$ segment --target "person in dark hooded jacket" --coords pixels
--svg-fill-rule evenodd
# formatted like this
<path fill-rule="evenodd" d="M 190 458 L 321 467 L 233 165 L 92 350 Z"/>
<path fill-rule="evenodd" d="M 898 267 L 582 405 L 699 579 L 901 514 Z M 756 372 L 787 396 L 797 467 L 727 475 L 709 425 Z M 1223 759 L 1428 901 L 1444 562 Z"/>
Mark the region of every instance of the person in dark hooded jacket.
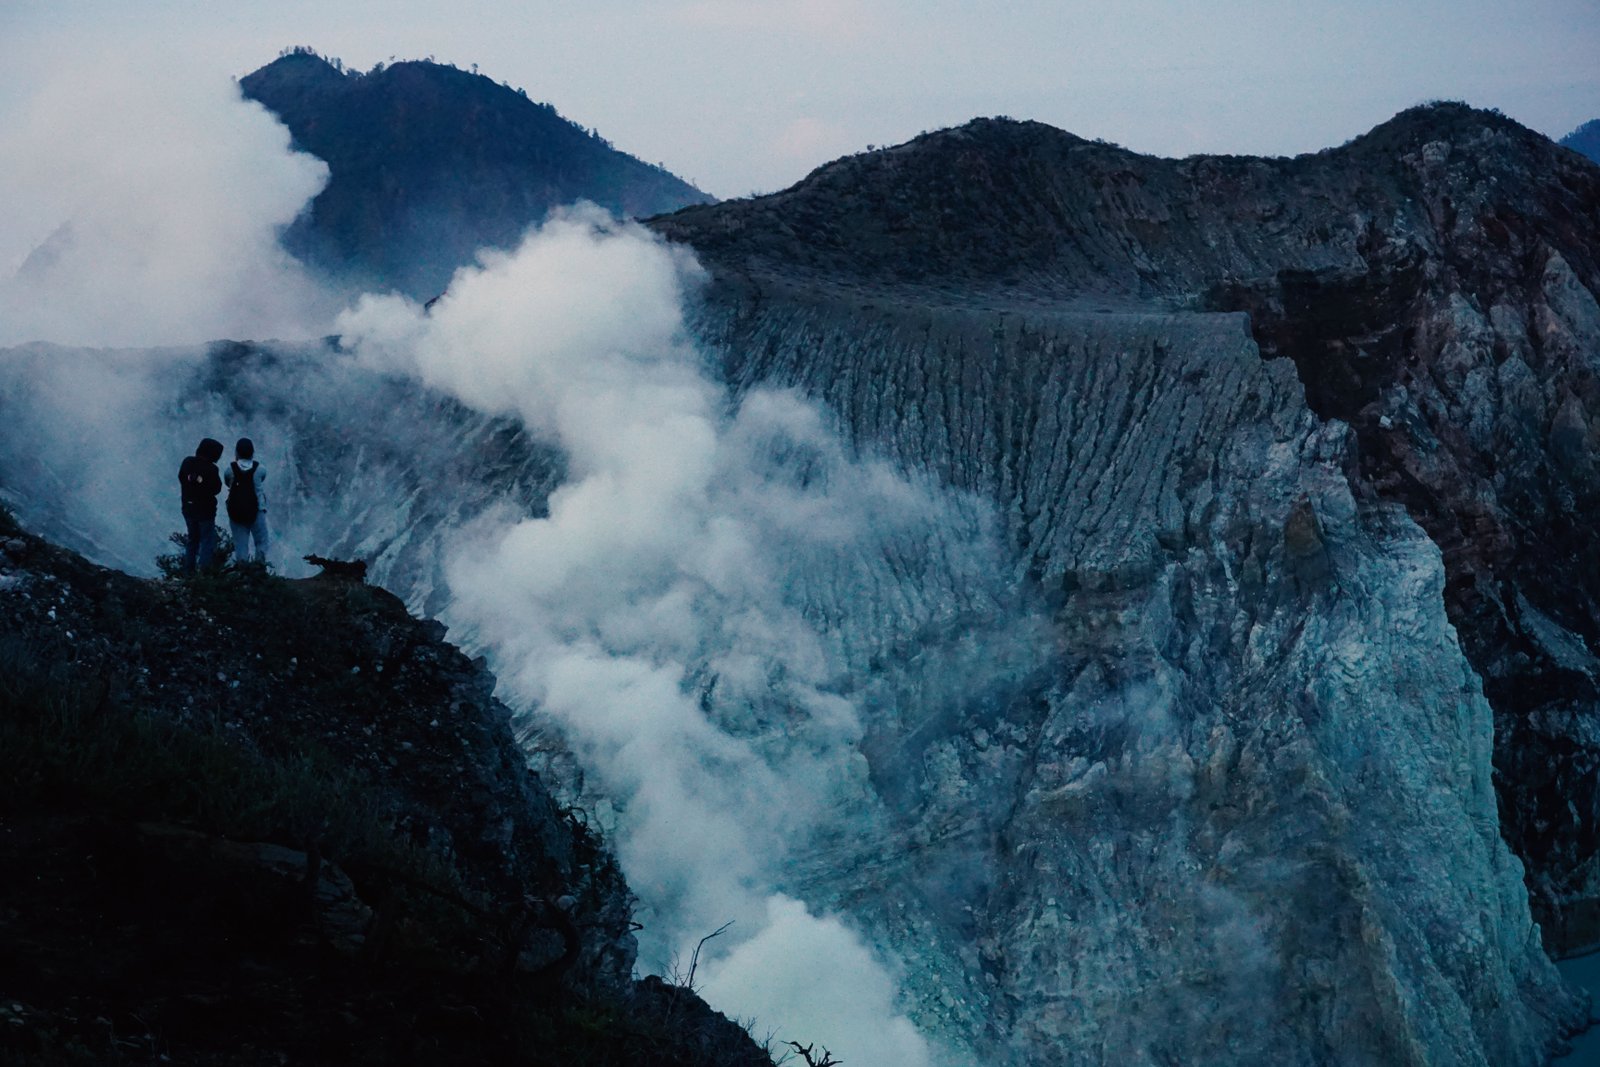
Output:
<path fill-rule="evenodd" d="M 223 453 L 223 444 L 209 437 L 202 440 L 193 455 L 184 459 L 178 473 L 181 490 L 182 511 L 186 526 L 186 543 L 182 566 L 183 574 L 194 574 L 197 563 L 201 567 L 209 566 L 216 548 L 215 529 L 217 498 L 223 486 L 217 464 Z"/>

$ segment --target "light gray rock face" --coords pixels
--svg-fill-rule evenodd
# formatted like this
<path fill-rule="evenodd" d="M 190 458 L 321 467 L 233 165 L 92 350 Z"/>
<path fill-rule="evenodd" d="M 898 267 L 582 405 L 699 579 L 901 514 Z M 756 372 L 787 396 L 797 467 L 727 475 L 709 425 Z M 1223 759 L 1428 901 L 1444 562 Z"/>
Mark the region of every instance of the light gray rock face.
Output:
<path fill-rule="evenodd" d="M 1520 865 L 1500 839 L 1491 775 L 1492 713 L 1445 617 L 1440 553 L 1398 507 L 1357 503 L 1345 471 L 1354 451 L 1348 430 L 1313 417 L 1289 362 L 1262 362 L 1240 316 L 1019 313 L 763 300 L 731 290 L 711 294 L 697 327 L 740 383 L 782 381 L 826 397 L 853 439 L 996 500 L 1022 553 L 1021 568 L 1051 596 L 1056 648 L 1044 683 L 1026 698 L 930 730 L 910 709 L 870 725 L 868 754 L 885 803 L 879 839 L 797 892 L 848 905 L 911 969 L 921 1019 L 989 1063 L 1535 1064 L 1582 1012 L 1545 957 L 1529 915 Z"/>
<path fill-rule="evenodd" d="M 1600 498 L 1600 305 L 1600 169 L 1502 118 L 1460 108 L 1443 108 L 1391 124 L 1324 162 L 1349 174 L 1351 215 L 1330 232 L 1360 233 L 1363 261 L 1353 269 L 1279 270 L 1217 284 L 1207 301 L 1214 306 L 1249 310 L 1264 354 L 1294 360 L 1316 413 L 1348 423 L 1356 435 L 1362 492 L 1402 504 L 1443 551 L 1447 574 L 1446 607 L 1496 714 L 1496 767 L 1504 836 L 1525 862 L 1536 916 L 1553 951 L 1578 951 L 1600 942 L 1600 542 L 1593 534 Z"/>
<path fill-rule="evenodd" d="M 305 554 L 369 560 L 374 581 L 402 593 L 413 611 L 436 615 L 446 600 L 441 568 L 455 537 L 487 513 L 540 514 L 565 465 L 558 452 L 536 442 L 514 421 L 486 416 L 403 379 L 374 372 L 329 344 L 219 343 L 204 348 L 116 352 L 68 349 L 44 344 L 0 351 L 0 403 L 8 423 L 0 438 L 0 495 L 30 527 L 105 564 L 143 575 L 155 574 L 155 555 L 173 550 L 165 535 L 181 528 L 176 465 L 206 435 L 223 440 L 229 461 L 236 436 L 252 436 L 265 472 L 273 565 L 289 576 L 314 573 L 300 558 Z M 219 523 L 227 529 L 226 512 L 219 506 Z"/>

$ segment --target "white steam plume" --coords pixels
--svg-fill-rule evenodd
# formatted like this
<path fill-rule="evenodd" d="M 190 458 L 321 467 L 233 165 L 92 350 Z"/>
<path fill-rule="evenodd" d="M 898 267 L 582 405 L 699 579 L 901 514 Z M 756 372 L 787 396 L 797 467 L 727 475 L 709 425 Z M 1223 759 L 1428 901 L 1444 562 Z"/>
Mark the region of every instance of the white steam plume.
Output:
<path fill-rule="evenodd" d="M 110 52 L 57 67 L 10 55 L 0 69 L 0 205 L 0 345 L 41 340 L 73 345 L 120 346 L 196 343 L 219 338 L 306 337 L 324 330 L 336 307 L 277 245 L 277 237 L 326 182 L 326 166 L 314 157 L 289 151 L 289 133 L 264 109 L 241 98 L 237 85 L 215 72 L 142 54 L 137 61 Z"/>
<path fill-rule="evenodd" d="M 836 616 L 864 609 L 831 603 L 810 586 L 866 588 L 884 568 L 951 567 L 939 531 L 959 528 L 981 541 L 984 528 L 946 498 L 911 485 L 882 464 L 852 460 L 814 405 L 789 392 L 758 390 L 736 404 L 702 371 L 701 356 L 684 338 L 680 301 L 699 274 L 691 260 L 635 226 L 618 226 L 593 213 L 556 219 L 511 255 L 485 254 L 481 267 L 463 270 L 429 315 L 400 297 L 367 297 L 339 322 L 344 338 L 381 369 L 410 373 L 483 409 L 516 414 L 567 451 L 571 478 L 550 497 L 548 517 L 489 525 L 466 534 L 449 570 L 453 620 L 493 653 L 506 695 L 555 719 L 622 814 L 616 846 L 631 884 L 646 904 L 656 953 L 680 952 L 730 918 L 744 940 L 701 972 L 715 1007 L 826 1045 L 848 1063 L 929 1063 L 931 1046 L 896 1008 L 892 972 L 839 919 L 817 914 L 780 892 L 786 865 L 828 818 L 871 805 L 845 632 Z"/>

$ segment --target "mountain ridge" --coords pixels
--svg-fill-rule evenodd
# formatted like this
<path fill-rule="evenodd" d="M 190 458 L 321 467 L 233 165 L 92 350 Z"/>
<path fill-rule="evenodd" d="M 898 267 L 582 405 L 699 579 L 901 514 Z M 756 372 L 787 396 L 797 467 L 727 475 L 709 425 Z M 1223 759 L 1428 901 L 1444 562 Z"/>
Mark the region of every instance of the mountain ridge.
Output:
<path fill-rule="evenodd" d="M 342 70 L 310 51 L 288 54 L 239 79 L 241 93 L 275 113 L 290 131 L 296 147 L 329 163 L 330 182 L 283 237 L 289 250 L 354 282 L 394 285 L 420 300 L 439 294 L 457 267 L 470 262 L 481 247 L 509 248 L 552 210 L 582 198 L 622 216 L 648 215 L 712 198 L 656 165 L 635 158 L 520 92 L 478 74 L 425 60 L 396 62 L 365 73 Z"/>
<path fill-rule="evenodd" d="M 947 286 L 951 280 L 981 288 L 984 298 L 1032 303 L 1108 299 L 1191 307 L 1219 280 L 1292 266 L 1302 269 L 1356 268 L 1362 260 L 1357 238 L 1304 211 L 1272 203 L 1280 185 L 1298 186 L 1303 198 L 1395 199 L 1399 184 L 1416 185 L 1416 176 L 1374 173 L 1374 165 L 1420 151 L 1425 144 L 1469 140 L 1481 134 L 1509 137 L 1531 151 L 1550 142 L 1502 115 L 1452 102 L 1414 107 L 1339 146 L 1294 157 L 1197 156 L 1175 159 L 1144 155 L 1035 122 L 990 117 L 826 164 L 789 189 L 761 197 L 686 208 L 650 221 L 668 239 L 686 241 L 725 278 L 764 275 L 774 280 L 804 272 L 809 283 Z"/>

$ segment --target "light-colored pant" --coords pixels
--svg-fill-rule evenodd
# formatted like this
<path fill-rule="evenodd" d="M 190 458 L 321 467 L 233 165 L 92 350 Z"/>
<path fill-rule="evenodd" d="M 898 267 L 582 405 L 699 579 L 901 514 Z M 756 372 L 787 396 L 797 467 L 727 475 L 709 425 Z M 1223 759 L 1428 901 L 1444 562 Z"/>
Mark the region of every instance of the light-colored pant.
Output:
<path fill-rule="evenodd" d="M 246 549 L 251 539 L 254 543 L 253 561 L 260 563 L 266 563 L 270 537 L 266 510 L 260 510 L 253 524 L 245 525 L 229 520 L 234 545 L 233 557 L 236 562 L 242 562 L 253 557 L 248 556 Z"/>

